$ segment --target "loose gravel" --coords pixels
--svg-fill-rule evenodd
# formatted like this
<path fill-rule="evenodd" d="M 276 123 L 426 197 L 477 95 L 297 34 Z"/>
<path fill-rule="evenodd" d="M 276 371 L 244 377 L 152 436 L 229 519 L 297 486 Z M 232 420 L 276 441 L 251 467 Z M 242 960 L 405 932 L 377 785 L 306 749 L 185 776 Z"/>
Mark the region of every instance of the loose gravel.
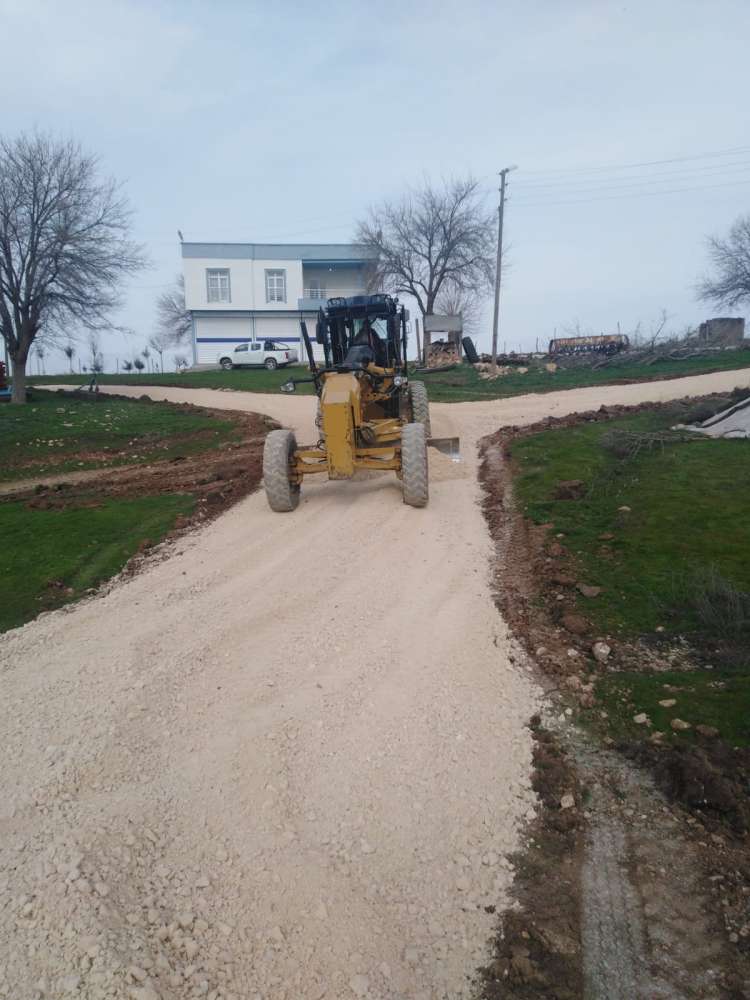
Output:
<path fill-rule="evenodd" d="M 259 492 L 100 595 L 2 636 L 0 726 L 4 754 L 0 806 L 0 998 L 7 999 L 84 997 L 93 1000 L 315 1000 L 353 997 L 432 1000 L 470 995 L 469 977 L 486 958 L 495 918 L 485 909 L 504 906 L 513 872 L 507 859 L 535 805 L 529 779 L 531 744 L 525 723 L 538 705 L 538 693 L 493 604 L 489 578 L 489 540 L 477 499 L 475 443 L 503 423 L 521 423 L 603 402 L 633 402 L 748 384 L 746 371 L 644 385 L 611 387 L 486 403 L 433 406 L 433 434 L 462 436 L 463 464 L 431 454 L 431 504 L 423 511 L 404 506 L 395 476 L 369 477 L 356 482 L 305 484 L 300 508 L 290 515 L 272 514 Z M 266 412 L 313 440 L 314 401 L 306 398 L 149 388 L 154 397 Z"/>

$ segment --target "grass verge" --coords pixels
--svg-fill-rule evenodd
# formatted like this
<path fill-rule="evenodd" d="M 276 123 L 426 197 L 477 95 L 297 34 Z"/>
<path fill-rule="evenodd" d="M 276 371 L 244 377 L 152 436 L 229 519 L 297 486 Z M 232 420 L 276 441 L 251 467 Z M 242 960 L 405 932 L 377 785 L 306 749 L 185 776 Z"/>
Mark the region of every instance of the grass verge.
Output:
<path fill-rule="evenodd" d="M 124 373 L 98 375 L 97 380 L 102 385 L 117 385 L 142 386 L 145 394 L 150 386 L 168 386 L 190 388 L 233 389 L 239 391 L 262 393 L 279 393 L 282 384 L 292 378 L 309 378 L 307 366 L 295 365 L 271 371 L 264 369 L 235 369 L 227 371 L 219 369 L 195 372 L 133 375 Z M 86 383 L 87 376 L 64 374 L 38 377 L 28 380 L 34 385 L 55 384 L 72 384 L 79 386 Z M 300 394 L 313 394 L 312 384 L 304 384 L 297 387 L 296 392 Z"/>
<path fill-rule="evenodd" d="M 570 687 L 583 693 L 593 684 L 594 696 L 583 694 L 580 702 L 594 728 L 621 744 L 639 748 L 669 793 L 704 812 L 724 818 L 737 829 L 745 829 L 749 818 L 739 805 L 750 737 L 750 567 L 745 555 L 750 548 L 750 509 L 745 501 L 750 485 L 750 445 L 745 440 L 715 440 L 673 430 L 674 425 L 725 407 L 731 399 L 712 397 L 651 406 L 616 415 L 598 414 L 563 421 L 547 431 L 522 433 L 511 440 L 515 497 L 524 515 L 540 527 L 531 530 L 544 541 L 540 606 L 548 609 L 564 644 L 582 635 L 603 637 L 616 648 L 606 668 L 587 666 Z"/>
<path fill-rule="evenodd" d="M 48 474 L 161 460 L 202 451 L 234 438 L 237 433 L 235 424 L 187 407 L 103 397 L 88 399 L 35 391 L 33 400 L 24 406 L 5 405 L 0 411 L 0 481 L 12 481 Z"/>
<path fill-rule="evenodd" d="M 690 635 L 718 632 L 701 606 L 712 606 L 706 579 L 724 580 L 740 594 L 750 591 L 750 507 L 746 499 L 750 490 L 750 446 L 744 440 L 718 440 L 669 434 L 671 425 L 686 418 L 686 408 L 677 405 L 638 413 L 620 419 L 561 428 L 518 439 L 511 448 L 518 471 L 515 488 L 525 513 L 538 523 L 550 523 L 563 539 L 586 583 L 602 588 L 597 596 L 577 602 L 599 629 L 633 637 L 661 628 Z M 612 444 L 618 433 L 654 443 L 624 458 Z M 560 481 L 583 482 L 580 499 L 557 499 Z"/>
<path fill-rule="evenodd" d="M 0 631 L 20 625 L 44 611 L 59 607 L 116 574 L 146 541 L 156 542 L 170 530 L 178 516 L 191 514 L 195 503 L 194 498 L 186 494 L 121 500 L 111 500 L 60 510 L 29 509 L 24 503 L 0 503 L 0 537 L 3 541 L 0 551 Z"/>

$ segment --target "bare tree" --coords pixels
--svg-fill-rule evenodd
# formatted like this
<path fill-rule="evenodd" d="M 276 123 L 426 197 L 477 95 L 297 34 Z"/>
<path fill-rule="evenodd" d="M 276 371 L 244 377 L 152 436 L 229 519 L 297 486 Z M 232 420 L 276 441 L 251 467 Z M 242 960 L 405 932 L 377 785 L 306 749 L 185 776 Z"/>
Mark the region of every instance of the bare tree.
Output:
<path fill-rule="evenodd" d="M 165 343 L 174 346 L 178 346 L 186 341 L 192 330 L 192 320 L 190 312 L 185 308 L 185 287 L 183 275 L 178 275 L 172 288 L 162 293 L 157 300 L 157 324 L 159 335 L 166 338 Z"/>
<path fill-rule="evenodd" d="M 477 294 L 471 291 L 464 291 L 457 288 L 451 283 L 445 283 L 441 289 L 436 299 L 436 310 L 439 314 L 452 315 L 460 315 L 462 319 L 463 331 L 465 335 L 475 335 L 478 330 L 482 312 L 481 303 Z"/>
<path fill-rule="evenodd" d="M 144 362 L 141 358 L 137 357 L 133 361 L 133 366 L 139 374 L 144 370 L 145 366 Z"/>
<path fill-rule="evenodd" d="M 127 372 L 131 372 L 134 366 L 132 361 L 127 360 L 123 360 L 122 365 L 123 371 Z"/>
<path fill-rule="evenodd" d="M 69 340 L 63 348 L 63 351 L 69 362 L 69 367 L 71 375 L 73 372 L 73 358 L 75 354 L 75 349 L 72 343 L 73 342 Z"/>
<path fill-rule="evenodd" d="M 151 370 L 151 365 L 150 360 L 151 356 L 151 352 L 147 344 L 144 348 L 141 353 L 141 357 L 142 356 L 146 362 L 146 366 L 148 370 Z"/>
<path fill-rule="evenodd" d="M 371 286 L 392 292 L 410 294 L 416 299 L 423 317 L 434 313 L 437 300 L 443 288 L 447 286 L 455 293 L 478 294 L 489 287 L 494 277 L 494 214 L 486 210 L 477 180 L 468 179 L 448 181 L 438 188 L 427 181 L 421 189 L 409 192 L 397 203 L 386 202 L 370 210 L 368 219 L 357 224 L 357 239 L 376 255 L 370 279 Z"/>
<path fill-rule="evenodd" d="M 726 238 L 712 237 L 708 239 L 708 253 L 715 272 L 713 277 L 705 276 L 698 286 L 698 294 L 701 299 L 711 301 L 720 306 L 735 307 L 745 300 L 750 300 L 750 214 L 738 218 L 732 225 Z"/>
<path fill-rule="evenodd" d="M 173 359 L 174 361 L 176 371 L 180 372 L 179 371 L 184 368 L 187 368 L 189 364 L 188 357 L 182 354 L 175 354 Z"/>
<path fill-rule="evenodd" d="M 130 209 L 115 180 L 100 178 L 97 159 L 83 152 L 77 143 L 38 134 L 0 139 L 0 329 L 13 365 L 13 403 L 24 403 L 26 366 L 30 348 L 42 330 L 51 332 L 74 320 L 88 329 L 100 328 L 119 300 L 118 290 L 122 279 L 146 266 L 143 249 L 130 240 Z"/>
<path fill-rule="evenodd" d="M 159 366 L 162 374 L 164 370 L 163 353 L 170 346 L 171 340 L 166 334 L 160 332 L 153 335 L 149 338 L 149 345 L 153 351 L 159 355 Z"/>
<path fill-rule="evenodd" d="M 103 357 L 101 351 L 101 346 L 99 334 L 96 330 L 90 330 L 88 334 L 87 343 L 91 360 L 88 368 L 95 373 L 103 371 Z"/>

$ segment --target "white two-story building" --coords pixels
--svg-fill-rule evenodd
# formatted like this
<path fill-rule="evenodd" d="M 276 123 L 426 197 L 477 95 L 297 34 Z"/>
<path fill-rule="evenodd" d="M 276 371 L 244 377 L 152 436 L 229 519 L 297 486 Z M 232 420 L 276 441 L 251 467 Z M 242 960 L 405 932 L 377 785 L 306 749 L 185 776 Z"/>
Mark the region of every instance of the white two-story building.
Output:
<path fill-rule="evenodd" d="M 306 359 L 300 333 L 300 320 L 305 319 L 313 344 L 317 311 L 329 297 L 357 295 L 365 291 L 366 271 L 372 259 L 364 247 L 353 244 L 264 244 L 242 243 L 181 243 L 186 305 L 192 318 L 194 364 L 216 363 L 234 345 L 262 339 L 272 339 L 295 345 L 301 361 Z"/>

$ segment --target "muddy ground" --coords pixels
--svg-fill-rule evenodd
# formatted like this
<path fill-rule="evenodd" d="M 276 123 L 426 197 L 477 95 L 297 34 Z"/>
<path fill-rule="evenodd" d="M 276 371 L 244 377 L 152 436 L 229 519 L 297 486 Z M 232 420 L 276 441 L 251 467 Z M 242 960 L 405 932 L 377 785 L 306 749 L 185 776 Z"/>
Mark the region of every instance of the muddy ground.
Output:
<path fill-rule="evenodd" d="M 492 965 L 483 971 L 482 998 L 642 998 L 750 997 L 750 847 L 747 836 L 748 754 L 708 737 L 695 747 L 658 747 L 648 743 L 614 745 L 612 740 L 571 724 L 582 716 L 596 716 L 594 684 L 597 668 L 590 656 L 591 644 L 599 638 L 588 630 L 566 629 L 553 595 L 576 581 L 575 565 L 548 527 L 531 524 L 514 505 L 510 446 L 517 437 L 586 420 L 609 420 L 640 407 L 609 407 L 517 428 L 507 427 L 483 441 L 481 477 L 485 491 L 484 510 L 496 547 L 496 603 L 539 671 L 555 709 L 544 725 L 535 719 L 535 786 L 543 807 L 529 832 L 529 848 L 516 859 L 520 872 L 514 889 L 518 906 L 504 918 Z M 643 661 L 644 649 L 617 648 L 619 662 Z"/>

